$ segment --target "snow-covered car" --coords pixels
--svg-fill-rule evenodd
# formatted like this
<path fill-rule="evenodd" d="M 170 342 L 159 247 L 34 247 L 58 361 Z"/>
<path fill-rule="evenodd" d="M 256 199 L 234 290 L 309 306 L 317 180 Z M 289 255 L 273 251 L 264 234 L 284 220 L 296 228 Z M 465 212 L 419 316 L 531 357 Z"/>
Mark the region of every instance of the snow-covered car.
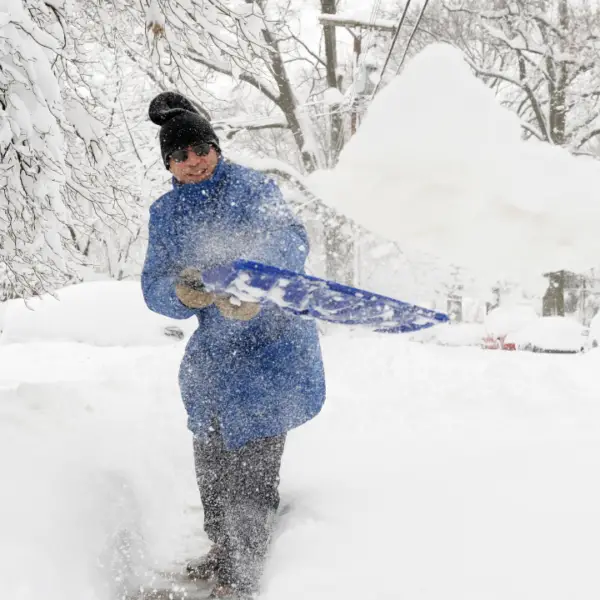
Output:
<path fill-rule="evenodd" d="M 484 327 L 485 333 L 481 340 L 481 344 L 484 349 L 493 349 L 516 350 L 517 346 L 510 338 L 511 335 L 532 323 L 536 322 L 539 317 L 533 307 L 527 304 L 519 304 L 511 306 L 505 306 L 494 309 L 487 314 L 484 321 Z"/>
<path fill-rule="evenodd" d="M 2 318 L 0 343 L 59 340 L 79 342 L 100 346 L 135 346 L 167 344 L 190 337 L 196 326 L 196 319 L 176 320 L 151 312 L 145 304 L 139 281 L 93 281 L 74 285 L 56 291 L 54 296 L 49 294 L 27 300 L 11 300 L 5 303 Z"/>
<path fill-rule="evenodd" d="M 539 317 L 539 318 L 518 331 L 507 336 L 505 342 L 514 344 L 517 349 L 534 352 L 573 354 L 585 351 L 588 345 L 589 329 L 571 318 L 556 316 Z"/>

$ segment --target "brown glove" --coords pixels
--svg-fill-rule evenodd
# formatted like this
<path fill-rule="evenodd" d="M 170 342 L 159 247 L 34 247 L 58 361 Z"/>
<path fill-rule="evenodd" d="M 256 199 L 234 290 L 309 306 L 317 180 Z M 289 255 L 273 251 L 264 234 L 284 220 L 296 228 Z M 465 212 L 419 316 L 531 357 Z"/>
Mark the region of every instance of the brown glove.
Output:
<path fill-rule="evenodd" d="M 214 302 L 215 298 L 214 294 L 203 290 L 200 273 L 197 269 L 187 268 L 180 273 L 175 289 L 176 294 L 181 303 L 187 307 L 193 309 L 200 309 L 208 307 Z"/>
<path fill-rule="evenodd" d="M 260 312 L 260 305 L 257 303 L 241 301 L 231 296 L 220 295 L 215 297 L 214 302 L 223 317 L 236 320 L 247 321 L 255 317 Z"/>

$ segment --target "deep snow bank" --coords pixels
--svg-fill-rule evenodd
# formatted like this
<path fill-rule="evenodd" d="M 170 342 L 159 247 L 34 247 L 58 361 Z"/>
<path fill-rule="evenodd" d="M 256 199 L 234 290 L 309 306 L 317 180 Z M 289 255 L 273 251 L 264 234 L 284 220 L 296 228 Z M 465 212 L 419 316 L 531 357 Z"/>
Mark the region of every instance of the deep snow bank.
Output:
<path fill-rule="evenodd" d="M 197 500 L 191 458 L 191 445 L 177 388 L 177 369 L 180 352 L 178 346 L 158 354 L 151 349 L 100 349 L 78 344 L 43 344 L 0 346 L 0 468 L 3 483 L 0 498 L 0 598 L 63 600 L 114 600 L 126 584 L 143 580 L 154 565 L 165 565 L 176 555 L 187 528 L 185 510 Z"/>
<path fill-rule="evenodd" d="M 458 264 L 471 270 L 484 288 L 504 276 L 540 290 L 542 272 L 564 268 L 580 271 L 596 265 L 600 254 L 600 237 L 596 234 L 600 213 L 597 191 L 600 187 L 600 163 L 589 158 L 571 156 L 567 151 L 534 141 L 522 142 L 518 117 L 500 105 L 489 88 L 475 78 L 459 51 L 447 45 L 433 44 L 413 59 L 401 74 L 376 96 L 356 135 L 344 149 L 335 171 L 314 173 L 310 181 L 321 197 L 368 229 L 399 243 L 401 248 L 434 254 L 443 262 Z"/>
<path fill-rule="evenodd" d="M 57 290 L 54 295 L 48 294 L 27 300 L 13 300 L 0 304 L 0 343 L 7 343 L 49 340 L 66 340 L 101 346 L 135 346 L 172 344 L 173 338 L 165 334 L 167 329 L 177 327 L 186 337 L 192 334 L 197 325 L 197 319 L 177 320 L 168 318 L 151 311 L 145 306 L 139 282 L 110 280 L 85 283 L 70 286 Z"/>

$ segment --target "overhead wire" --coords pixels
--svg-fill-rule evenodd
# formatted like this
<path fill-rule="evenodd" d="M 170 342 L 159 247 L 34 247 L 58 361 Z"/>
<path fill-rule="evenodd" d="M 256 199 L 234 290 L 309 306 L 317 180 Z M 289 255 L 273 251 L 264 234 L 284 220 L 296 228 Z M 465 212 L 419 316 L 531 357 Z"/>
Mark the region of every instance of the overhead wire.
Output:
<path fill-rule="evenodd" d="M 407 0 L 399 20 L 377 84 L 372 92 L 371 99 L 375 96 L 382 82 L 399 36 L 400 31 L 405 21 L 412 2 L 412 0 Z M 352 110 L 353 104 L 356 98 L 356 90 L 354 87 L 351 96 L 333 110 L 313 113 L 310 118 L 329 116 L 338 113 L 346 113 Z M 421 22 L 430 0 L 424 0 L 419 15 L 410 35 L 406 45 L 396 72 L 400 71 L 414 37 Z M 379 10 L 381 4 L 381 0 L 375 0 L 370 16 L 368 32 L 364 41 L 367 47 L 374 34 L 374 26 Z M 321 100 L 316 102 L 308 102 L 298 106 L 299 110 L 304 110 L 310 106 L 316 106 L 324 104 Z M 253 124 L 265 120 L 265 116 L 245 121 L 244 124 Z M 366 59 L 366 51 L 360 54 L 357 70 Z M 338 142 L 341 146 L 344 143 L 341 136 Z"/>
<path fill-rule="evenodd" d="M 383 66 L 381 72 L 379 80 L 372 94 L 372 98 L 375 96 L 381 84 L 384 75 L 396 44 L 400 31 L 405 20 L 412 1 L 413 0 L 407 0 L 403 11 L 401 15 L 393 38 L 387 55 Z"/>
<path fill-rule="evenodd" d="M 396 72 L 397 75 L 400 71 L 404 62 L 413 39 L 417 31 L 428 5 L 430 0 L 424 0 L 424 2 L 419 15 L 407 42 L 405 49 L 398 66 Z"/>

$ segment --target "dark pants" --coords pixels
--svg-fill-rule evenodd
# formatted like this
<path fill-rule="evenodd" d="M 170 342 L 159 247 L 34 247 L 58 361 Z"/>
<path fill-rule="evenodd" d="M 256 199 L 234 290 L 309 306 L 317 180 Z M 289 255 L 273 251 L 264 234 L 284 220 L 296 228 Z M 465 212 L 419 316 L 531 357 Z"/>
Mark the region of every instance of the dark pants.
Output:
<path fill-rule="evenodd" d="M 220 583 L 234 586 L 243 591 L 256 591 L 263 569 L 273 522 L 279 503 L 278 485 L 280 468 L 286 435 L 276 437 L 254 440 L 238 450 L 227 450 L 219 432 L 216 428 L 207 439 L 194 438 L 194 449 L 196 473 L 204 511 L 204 529 L 210 540 L 219 547 L 219 566 L 218 575 Z"/>

